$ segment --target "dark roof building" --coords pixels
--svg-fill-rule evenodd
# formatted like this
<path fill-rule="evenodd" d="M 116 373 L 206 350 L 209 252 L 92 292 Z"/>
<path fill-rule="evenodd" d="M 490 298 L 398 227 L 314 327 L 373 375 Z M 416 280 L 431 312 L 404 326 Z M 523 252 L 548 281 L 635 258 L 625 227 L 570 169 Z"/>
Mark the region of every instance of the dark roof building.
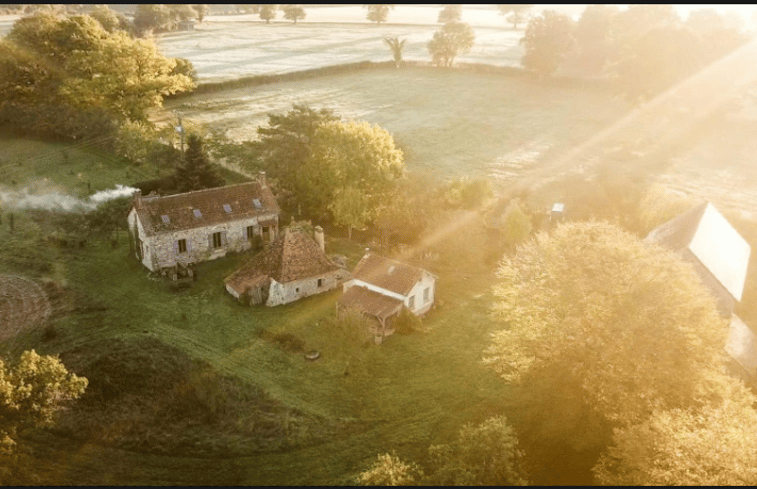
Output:
<path fill-rule="evenodd" d="M 298 227 L 285 229 L 276 240 L 225 279 L 226 288 L 235 297 L 240 298 L 245 294 L 249 294 L 252 304 L 261 303 L 272 306 L 291 302 L 300 298 L 333 289 L 346 274 L 344 270 L 335 264 L 327 257 L 323 248 L 304 231 Z M 322 229 L 316 226 L 316 234 L 322 234 Z"/>
<path fill-rule="evenodd" d="M 254 242 L 259 239 L 264 242 L 274 240 L 277 234 L 280 210 L 271 190 L 266 183 L 265 175 L 262 171 L 258 181 L 167 196 L 151 195 L 143 196 L 138 192 L 134 195 L 132 208 L 128 217 L 129 228 L 136 257 L 149 269 L 155 272 L 169 268 L 222 257 L 229 251 L 243 251 L 251 248 Z"/>
<path fill-rule="evenodd" d="M 377 342 L 394 331 L 392 323 L 404 306 L 415 315 L 425 314 L 432 307 L 435 299 L 435 290 L 436 276 L 421 268 L 377 255 L 368 252 L 358 263 L 353 271 L 353 278 L 344 283 L 344 293 L 338 303 L 338 307 L 344 309 L 352 308 L 377 319 L 381 327 L 378 331 Z"/>

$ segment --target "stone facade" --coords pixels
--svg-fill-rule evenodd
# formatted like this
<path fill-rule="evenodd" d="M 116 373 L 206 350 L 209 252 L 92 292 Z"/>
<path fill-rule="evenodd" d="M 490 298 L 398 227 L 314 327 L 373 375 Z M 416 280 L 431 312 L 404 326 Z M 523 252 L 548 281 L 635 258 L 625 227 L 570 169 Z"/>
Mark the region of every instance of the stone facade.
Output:
<path fill-rule="evenodd" d="M 137 257 L 152 272 L 181 263 L 185 265 L 224 257 L 229 251 L 238 252 L 250 249 L 257 235 L 263 242 L 275 239 L 278 226 L 278 214 L 271 214 L 198 228 L 171 232 L 152 236 L 145 236 L 143 227 L 136 213 L 133 209 L 128 216 L 130 230 L 136 227 L 141 251 L 136 249 Z M 221 233 L 220 246 L 214 246 L 213 237 L 214 233 Z M 182 252 L 179 247 L 179 240 L 185 240 Z M 268 229 L 265 239 L 262 222 Z M 248 227 L 253 227 L 253 235 L 248 234 Z"/>
<path fill-rule="evenodd" d="M 345 271 L 340 270 L 327 273 L 321 275 L 289 282 L 285 283 L 281 283 L 271 280 L 269 288 L 268 297 L 265 305 L 271 307 L 288 303 L 293 302 L 302 298 L 332 290 L 337 288 L 340 284 L 345 275 Z"/>

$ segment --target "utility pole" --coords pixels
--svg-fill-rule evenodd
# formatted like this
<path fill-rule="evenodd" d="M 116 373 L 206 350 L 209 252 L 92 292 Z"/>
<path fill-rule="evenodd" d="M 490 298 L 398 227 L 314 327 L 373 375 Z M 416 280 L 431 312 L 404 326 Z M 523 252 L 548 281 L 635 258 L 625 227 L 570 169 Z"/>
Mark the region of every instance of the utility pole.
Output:
<path fill-rule="evenodd" d="M 181 118 L 179 115 L 178 120 L 178 126 L 176 127 L 176 131 L 180 133 L 180 138 L 181 144 L 180 148 L 182 155 L 184 152 L 184 131 Z"/>

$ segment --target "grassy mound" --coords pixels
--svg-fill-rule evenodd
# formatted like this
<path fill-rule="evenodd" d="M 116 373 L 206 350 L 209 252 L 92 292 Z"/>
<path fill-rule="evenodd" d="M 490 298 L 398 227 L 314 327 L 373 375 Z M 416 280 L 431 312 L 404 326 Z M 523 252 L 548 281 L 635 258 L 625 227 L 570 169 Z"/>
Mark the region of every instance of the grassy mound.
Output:
<path fill-rule="evenodd" d="M 200 457 L 230 457 L 286 449 L 317 442 L 333 435 L 337 430 L 350 429 L 355 426 L 346 422 L 327 420 L 292 409 L 270 398 L 260 387 L 248 384 L 235 377 L 221 374 L 206 362 L 190 358 L 187 354 L 152 337 L 146 336 L 126 339 L 116 338 L 102 341 L 95 345 L 83 345 L 62 353 L 61 358 L 70 370 L 89 379 L 89 387 L 79 403 L 62 415 L 55 429 L 57 433 L 77 440 L 147 453 Z"/>

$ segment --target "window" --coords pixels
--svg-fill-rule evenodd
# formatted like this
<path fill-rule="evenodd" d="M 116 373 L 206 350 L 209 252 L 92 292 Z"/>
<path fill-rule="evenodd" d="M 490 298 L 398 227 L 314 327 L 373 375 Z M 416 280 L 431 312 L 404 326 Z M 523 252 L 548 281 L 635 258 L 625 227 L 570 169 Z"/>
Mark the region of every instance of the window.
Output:
<path fill-rule="evenodd" d="M 258 209 L 262 208 L 262 205 L 259 199 L 253 199 L 253 203 L 255 207 L 256 208 Z"/>
<path fill-rule="evenodd" d="M 424 303 L 425 303 L 429 302 L 430 298 L 430 287 L 428 287 L 424 289 L 423 297 Z"/>
<path fill-rule="evenodd" d="M 255 234 L 255 226 L 248 226 L 246 229 L 246 235 L 248 240 L 253 240 L 253 238 Z"/>
<path fill-rule="evenodd" d="M 298 293 L 299 293 L 300 289 L 299 288 L 295 288 L 295 292 Z"/>
<path fill-rule="evenodd" d="M 183 253 L 187 252 L 187 246 L 186 239 L 182 239 L 178 240 L 178 251 L 179 253 Z"/>
<path fill-rule="evenodd" d="M 222 234 L 221 232 L 217 232 L 212 234 L 212 242 L 213 248 L 220 248 L 222 245 Z"/>
<path fill-rule="evenodd" d="M 223 204 L 223 207 L 226 213 L 231 213 L 231 208 L 229 204 Z"/>
<path fill-rule="evenodd" d="M 409 300 L 408 301 L 408 307 L 411 311 L 412 310 L 415 308 L 415 303 L 414 305 L 415 300 L 415 296 L 410 296 Z"/>
<path fill-rule="evenodd" d="M 169 223 L 170 221 L 168 216 L 166 215 L 162 215 L 161 218 L 164 223 Z"/>
<path fill-rule="evenodd" d="M 201 211 L 198 209 L 194 209 L 193 212 L 195 217 L 198 218 L 202 217 Z"/>
<path fill-rule="evenodd" d="M 323 280 L 322 278 L 317 280 L 317 285 L 319 288 L 323 286 Z"/>
<path fill-rule="evenodd" d="M 269 231 L 269 226 L 264 226 L 263 228 L 262 226 L 262 231 L 264 235 L 267 235 Z"/>

